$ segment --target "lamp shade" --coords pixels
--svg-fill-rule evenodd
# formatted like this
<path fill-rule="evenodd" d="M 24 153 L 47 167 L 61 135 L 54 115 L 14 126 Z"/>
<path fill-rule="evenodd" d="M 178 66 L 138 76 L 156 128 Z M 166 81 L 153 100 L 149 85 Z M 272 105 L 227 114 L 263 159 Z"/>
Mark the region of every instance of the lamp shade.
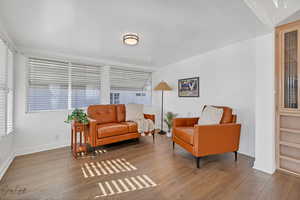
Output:
<path fill-rule="evenodd" d="M 159 91 L 169 91 L 173 89 L 166 83 L 167 82 L 162 81 L 154 88 L 154 90 Z"/>

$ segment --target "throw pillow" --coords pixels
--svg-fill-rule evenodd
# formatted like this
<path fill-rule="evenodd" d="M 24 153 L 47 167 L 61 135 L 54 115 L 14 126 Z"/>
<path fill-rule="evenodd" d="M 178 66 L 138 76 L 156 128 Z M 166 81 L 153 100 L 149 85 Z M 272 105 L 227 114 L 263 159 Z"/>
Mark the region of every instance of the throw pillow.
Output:
<path fill-rule="evenodd" d="M 198 125 L 204 125 L 219 124 L 222 118 L 223 114 L 223 109 L 218 108 L 211 106 L 206 106 L 204 110 L 202 111 L 201 116 L 198 122 Z"/>
<path fill-rule="evenodd" d="M 144 117 L 143 115 L 144 105 L 142 104 L 127 104 L 126 107 L 126 121 L 135 121 L 141 119 L 145 118 Z"/>

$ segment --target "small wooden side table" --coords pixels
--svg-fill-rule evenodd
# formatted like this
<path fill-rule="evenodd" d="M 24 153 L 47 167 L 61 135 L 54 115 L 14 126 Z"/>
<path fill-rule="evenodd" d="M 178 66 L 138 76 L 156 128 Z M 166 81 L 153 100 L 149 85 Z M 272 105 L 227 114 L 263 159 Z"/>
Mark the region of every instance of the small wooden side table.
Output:
<path fill-rule="evenodd" d="M 72 123 L 71 134 L 71 147 L 72 153 L 75 159 L 77 159 L 77 157 L 78 153 L 82 153 L 82 152 L 86 154 L 87 152 L 87 137 L 86 133 L 87 129 L 87 125 L 81 124 L 83 123 L 74 122 Z M 79 132 L 79 144 L 78 142 L 77 135 Z"/>

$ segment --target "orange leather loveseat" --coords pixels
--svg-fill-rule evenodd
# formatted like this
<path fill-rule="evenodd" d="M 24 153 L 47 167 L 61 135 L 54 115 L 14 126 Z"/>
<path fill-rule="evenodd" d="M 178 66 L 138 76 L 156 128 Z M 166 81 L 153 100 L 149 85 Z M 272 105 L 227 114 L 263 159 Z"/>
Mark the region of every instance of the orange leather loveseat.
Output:
<path fill-rule="evenodd" d="M 87 110 L 87 114 L 89 118 L 89 128 L 88 141 L 91 146 L 94 147 L 131 139 L 138 138 L 140 137 L 140 133 L 138 133 L 138 128 L 136 122 L 127 122 L 125 118 L 126 118 L 126 108 L 124 104 L 117 105 L 93 105 L 89 106 Z M 150 115 L 144 114 L 144 117 L 148 119 L 155 120 L 155 115 Z"/>
<path fill-rule="evenodd" d="M 213 106 L 215 107 L 223 109 L 223 115 L 220 124 L 210 125 L 197 125 L 199 118 L 177 118 L 173 120 L 173 150 L 176 143 L 196 157 L 197 161 L 197 167 L 199 168 L 200 158 L 209 155 L 226 153 L 227 152 L 235 152 L 235 160 L 237 160 L 237 152 L 239 148 L 240 135 L 241 125 L 236 123 L 237 116 L 232 114 L 232 109 L 228 107 L 221 107 Z"/>

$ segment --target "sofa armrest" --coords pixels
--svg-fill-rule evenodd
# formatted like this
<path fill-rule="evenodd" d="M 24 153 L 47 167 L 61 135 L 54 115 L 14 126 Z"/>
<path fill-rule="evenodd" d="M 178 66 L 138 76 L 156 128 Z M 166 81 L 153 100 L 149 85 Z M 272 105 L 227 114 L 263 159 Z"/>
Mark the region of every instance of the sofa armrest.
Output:
<path fill-rule="evenodd" d="M 149 119 L 153 121 L 154 123 L 155 121 L 155 115 L 153 114 L 144 114 L 144 118 L 147 119 Z"/>
<path fill-rule="evenodd" d="M 89 137 L 88 135 L 90 141 L 89 141 L 91 146 L 95 147 L 96 145 L 97 132 L 96 127 L 98 123 L 98 121 L 94 119 L 90 118 L 88 118 L 89 122 L 89 132 L 88 130 L 89 135 Z"/>
<path fill-rule="evenodd" d="M 238 151 L 239 149 L 240 136 L 241 124 L 231 123 L 226 124 L 208 125 L 195 125 L 194 136 L 194 152 L 199 156 L 204 156 L 213 154 L 217 154 L 221 153 Z"/>
<path fill-rule="evenodd" d="M 236 123 L 237 121 L 237 115 L 232 115 L 232 123 Z"/>
<path fill-rule="evenodd" d="M 173 119 L 173 126 L 174 128 L 179 127 L 193 126 L 198 123 L 199 118 L 177 118 Z"/>

